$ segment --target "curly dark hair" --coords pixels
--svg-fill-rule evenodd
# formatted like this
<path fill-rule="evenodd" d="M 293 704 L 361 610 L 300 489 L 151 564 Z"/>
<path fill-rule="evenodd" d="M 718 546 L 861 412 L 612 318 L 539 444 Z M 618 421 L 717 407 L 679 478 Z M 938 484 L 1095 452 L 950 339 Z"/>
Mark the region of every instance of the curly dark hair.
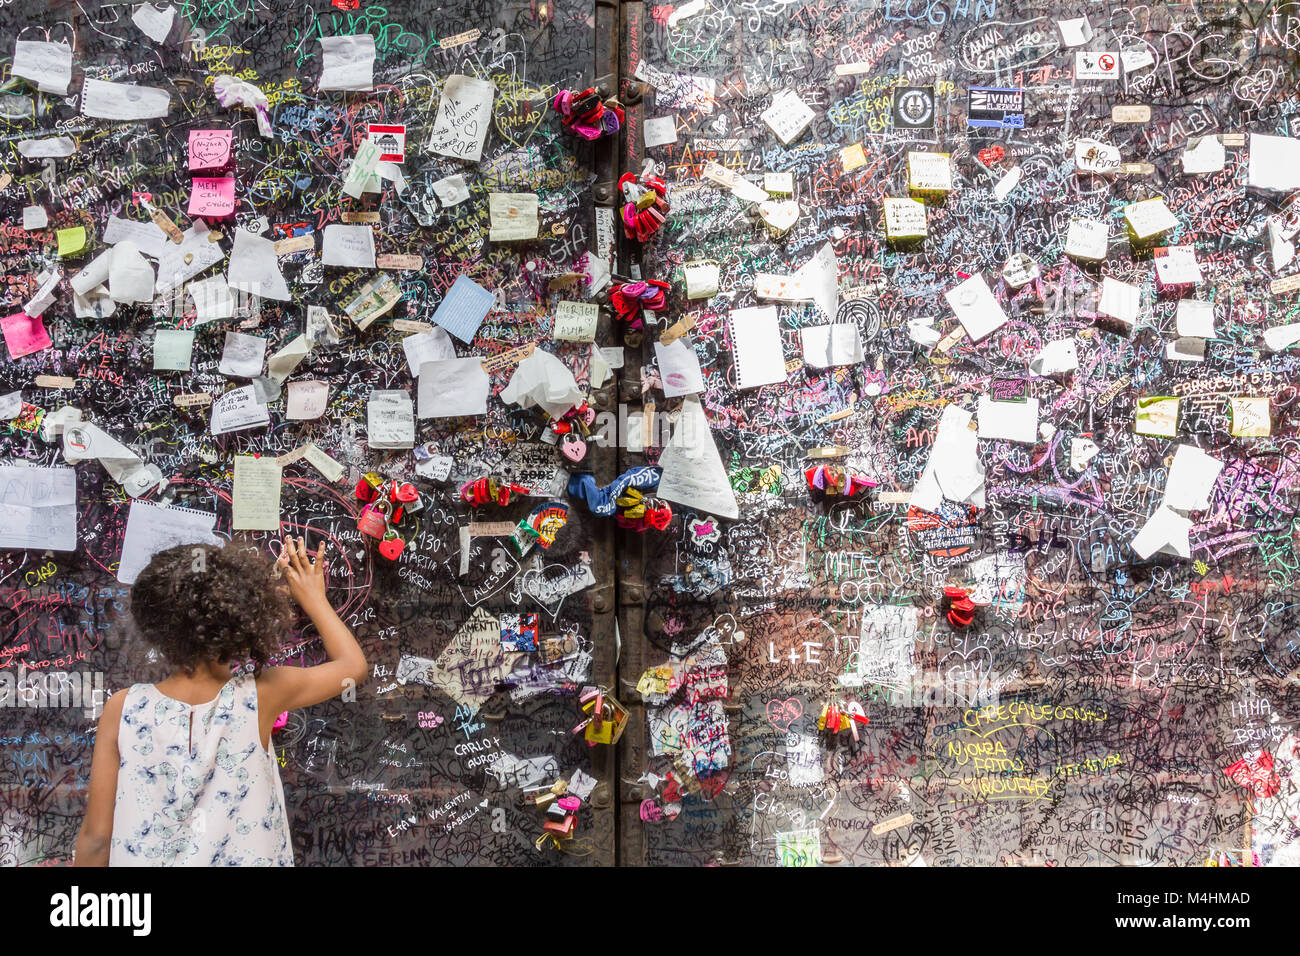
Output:
<path fill-rule="evenodd" d="M 224 547 L 207 544 L 185 544 L 157 552 L 135 582 L 131 596 L 131 612 L 145 640 L 165 657 L 169 664 L 192 675 L 200 664 L 252 661 L 257 674 L 277 648 L 279 639 L 293 622 L 292 607 L 286 589 L 276 586 L 273 577 L 274 562 L 254 548 L 232 543 Z"/>

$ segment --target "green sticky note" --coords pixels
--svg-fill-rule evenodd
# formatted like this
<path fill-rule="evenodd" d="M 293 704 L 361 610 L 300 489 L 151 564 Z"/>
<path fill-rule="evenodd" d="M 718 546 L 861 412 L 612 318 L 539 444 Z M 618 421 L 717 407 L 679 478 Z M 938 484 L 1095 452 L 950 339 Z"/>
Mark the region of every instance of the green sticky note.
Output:
<path fill-rule="evenodd" d="M 191 367 L 192 351 L 195 333 L 191 330 L 157 329 L 155 335 L 153 367 L 155 371 L 189 371 Z"/>
<path fill-rule="evenodd" d="M 57 239 L 58 245 L 57 252 L 59 256 L 64 257 L 76 255 L 84 250 L 86 242 L 86 233 L 84 225 L 70 228 L 57 230 Z"/>

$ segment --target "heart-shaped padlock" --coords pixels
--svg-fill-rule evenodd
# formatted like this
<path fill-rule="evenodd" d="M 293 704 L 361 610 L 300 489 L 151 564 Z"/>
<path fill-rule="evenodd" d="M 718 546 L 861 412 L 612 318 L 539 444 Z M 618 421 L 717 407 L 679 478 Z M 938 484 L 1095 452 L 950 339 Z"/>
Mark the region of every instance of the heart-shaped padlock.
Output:
<path fill-rule="evenodd" d="M 418 500 L 418 490 L 411 484 L 405 483 L 396 484 L 393 496 L 396 502 L 407 504 Z"/>
<path fill-rule="evenodd" d="M 572 431 L 563 436 L 560 445 L 560 450 L 567 459 L 575 464 L 581 462 L 587 454 L 587 443 Z"/>
<path fill-rule="evenodd" d="M 399 558 L 403 551 L 405 546 L 405 541 L 401 538 L 390 532 L 391 537 L 387 537 L 379 543 L 378 548 L 380 554 L 385 558 L 391 561 Z"/>
<path fill-rule="evenodd" d="M 367 505 L 362 511 L 357 521 L 357 528 L 362 534 L 382 539 L 387 531 L 387 523 L 383 514 L 372 505 Z"/>

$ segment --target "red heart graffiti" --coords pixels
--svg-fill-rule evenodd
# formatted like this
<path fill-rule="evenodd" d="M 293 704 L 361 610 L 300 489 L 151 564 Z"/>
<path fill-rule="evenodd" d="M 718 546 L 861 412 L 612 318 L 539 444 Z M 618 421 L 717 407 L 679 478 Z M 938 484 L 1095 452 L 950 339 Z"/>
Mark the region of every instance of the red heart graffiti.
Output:
<path fill-rule="evenodd" d="M 783 700 L 772 699 L 767 702 L 766 711 L 769 721 L 774 727 L 788 731 L 793 722 L 803 715 L 803 704 L 798 698 L 792 697 Z"/>

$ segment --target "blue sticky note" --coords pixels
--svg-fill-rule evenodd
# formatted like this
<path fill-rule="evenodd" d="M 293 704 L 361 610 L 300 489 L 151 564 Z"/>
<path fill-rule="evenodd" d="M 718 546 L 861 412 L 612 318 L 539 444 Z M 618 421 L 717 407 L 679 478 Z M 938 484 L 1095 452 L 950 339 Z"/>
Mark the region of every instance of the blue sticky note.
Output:
<path fill-rule="evenodd" d="M 433 316 L 433 321 L 458 339 L 467 344 L 472 342 L 481 324 L 495 302 L 495 295 L 462 274 L 448 291 Z"/>

